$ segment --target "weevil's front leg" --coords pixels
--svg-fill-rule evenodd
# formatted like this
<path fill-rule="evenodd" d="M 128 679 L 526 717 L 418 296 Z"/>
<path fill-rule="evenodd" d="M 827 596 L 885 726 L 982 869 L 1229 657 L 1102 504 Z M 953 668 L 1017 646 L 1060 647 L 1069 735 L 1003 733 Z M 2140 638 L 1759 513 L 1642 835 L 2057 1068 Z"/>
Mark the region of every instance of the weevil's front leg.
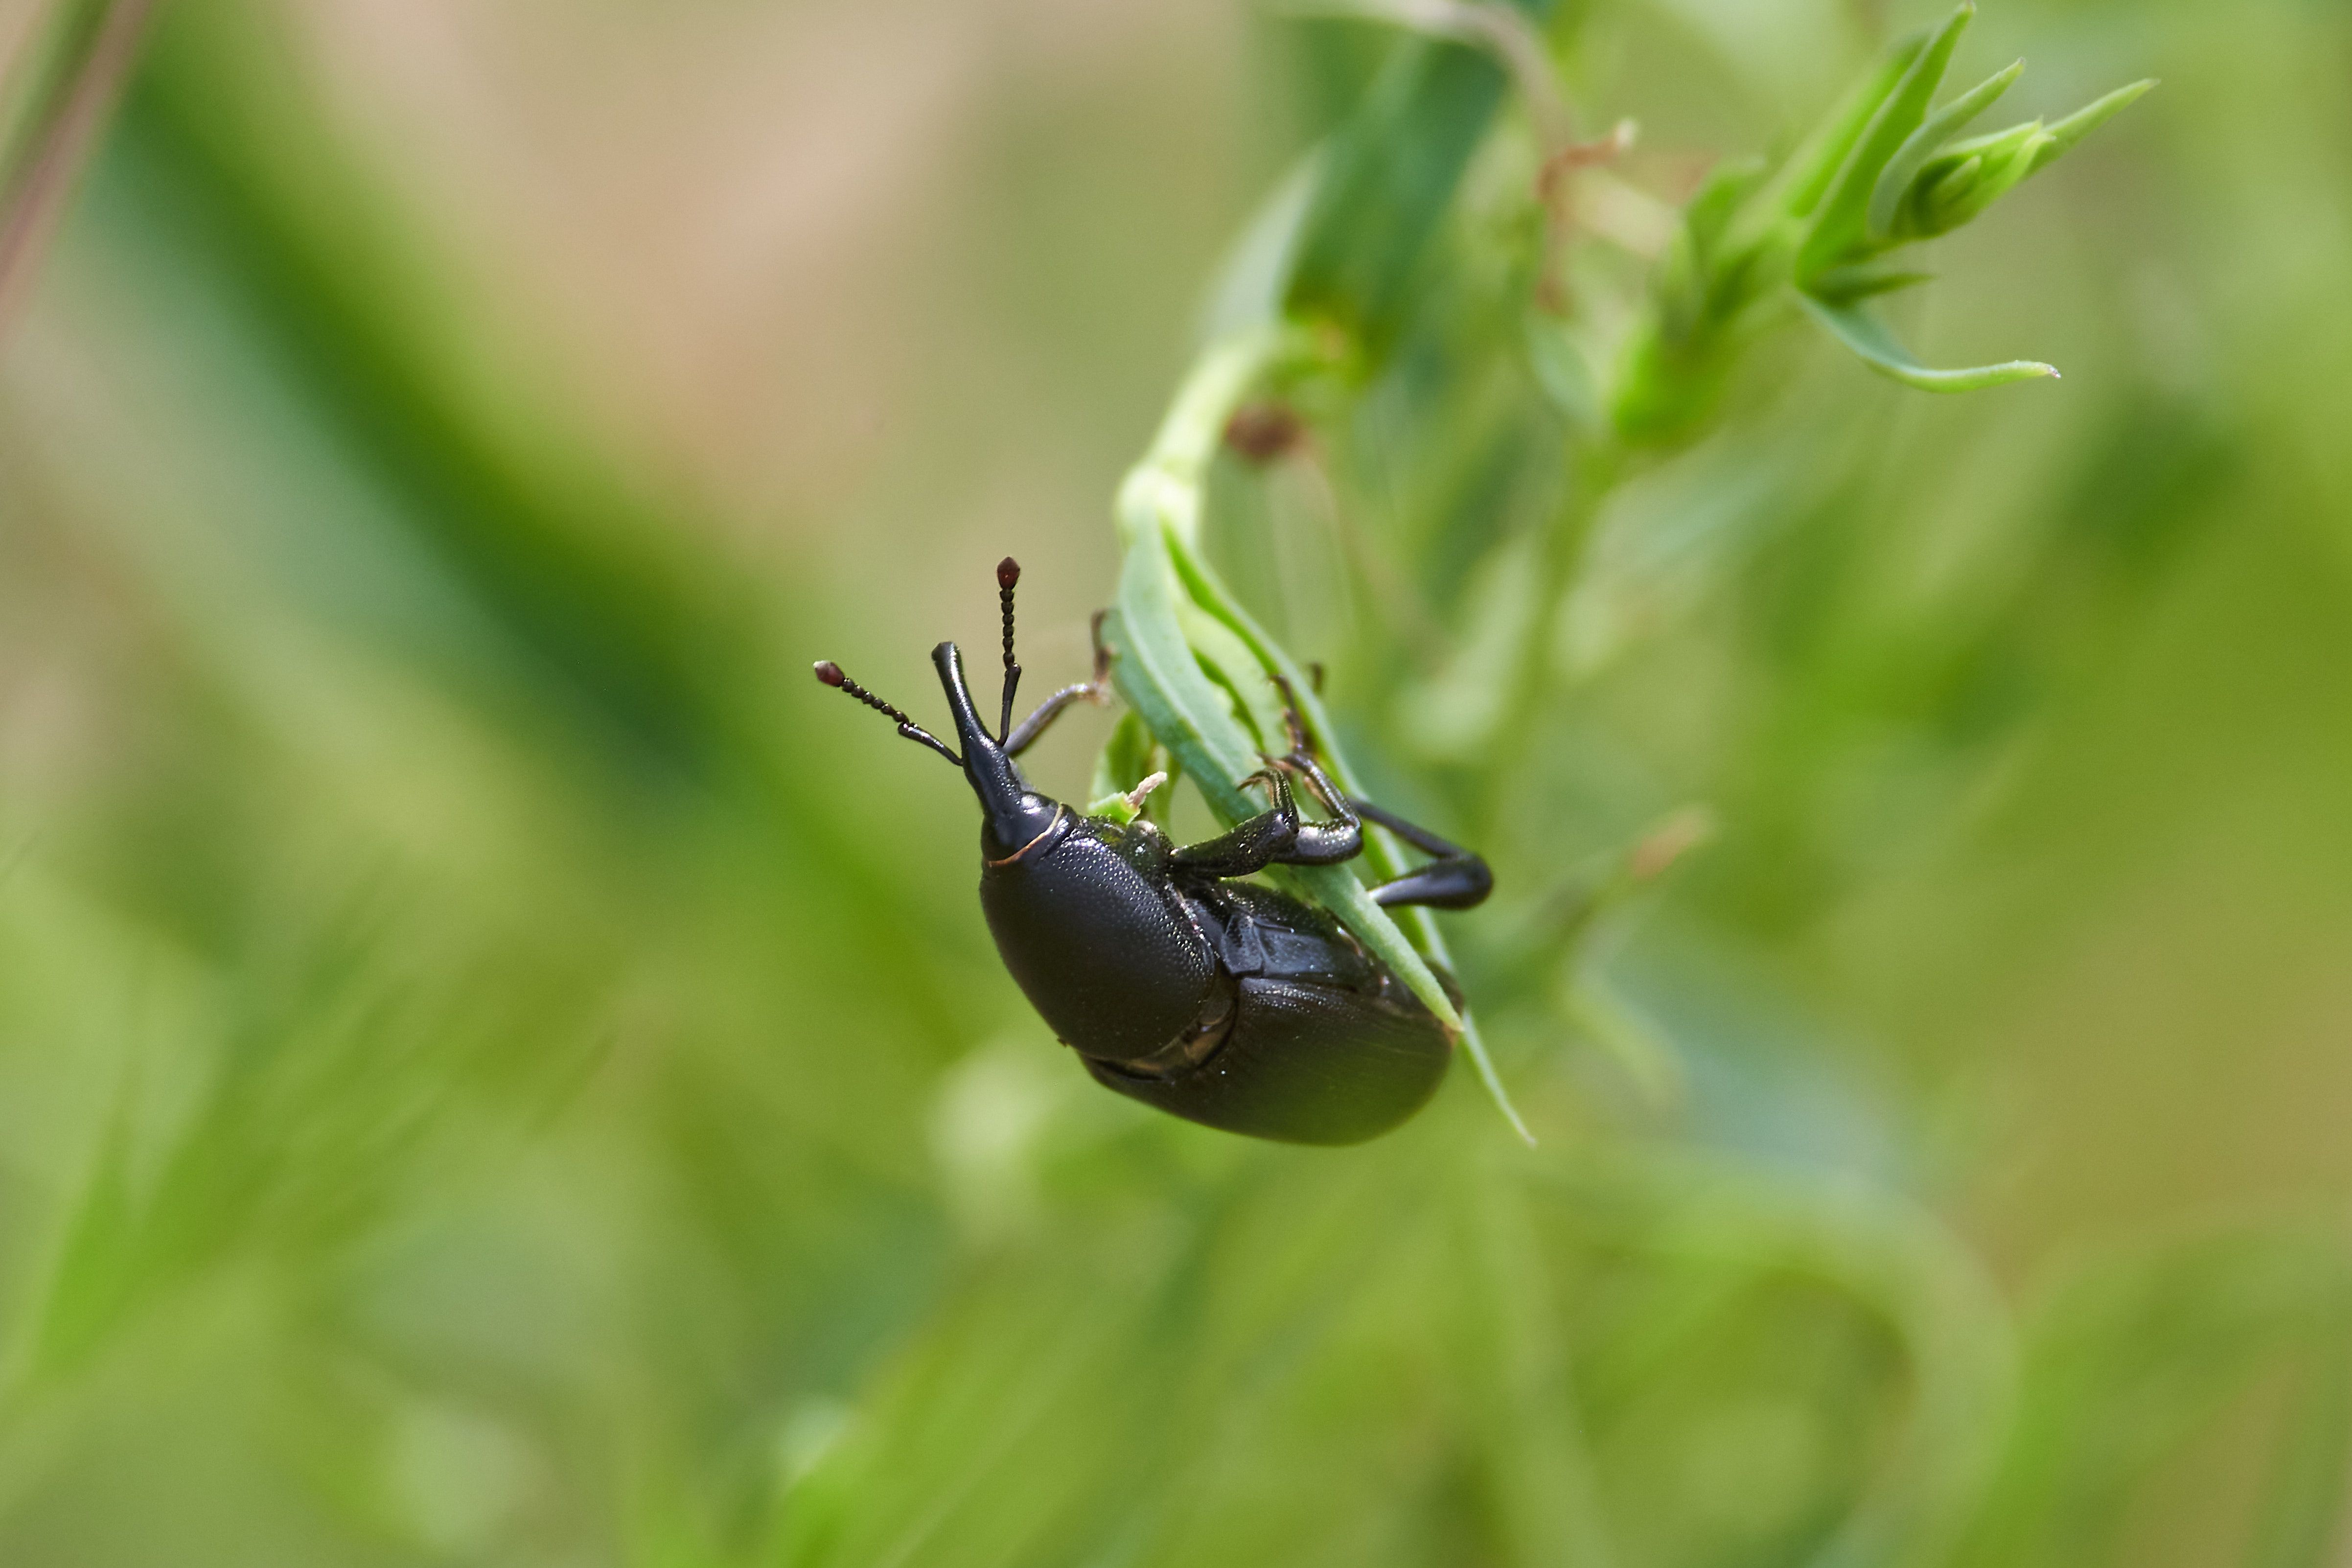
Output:
<path fill-rule="evenodd" d="M 1482 903 L 1493 889 L 1492 873 L 1483 858 L 1395 815 L 1364 802 L 1355 802 L 1355 813 L 1391 831 L 1434 859 L 1412 871 L 1371 889 L 1372 900 L 1385 906 L 1417 905 L 1444 910 L 1465 910 Z"/>
<path fill-rule="evenodd" d="M 1107 700 L 1110 690 L 1109 674 L 1110 654 L 1101 637 L 1106 612 L 1097 611 L 1092 619 L 1093 678 L 1087 682 L 1067 686 L 1053 693 L 1013 729 L 1004 741 L 1006 754 L 1017 757 L 1043 734 L 1065 710 L 1079 700 L 1099 703 Z"/>
<path fill-rule="evenodd" d="M 1173 855 L 1173 865 L 1181 871 L 1218 879 L 1247 876 L 1270 865 L 1330 865 L 1353 858 L 1362 850 L 1360 825 L 1352 813 L 1328 824 L 1305 821 L 1287 780 L 1281 772 L 1269 772 L 1247 782 L 1268 782 L 1276 797 L 1274 808 L 1246 820 L 1219 837 L 1179 848 Z"/>

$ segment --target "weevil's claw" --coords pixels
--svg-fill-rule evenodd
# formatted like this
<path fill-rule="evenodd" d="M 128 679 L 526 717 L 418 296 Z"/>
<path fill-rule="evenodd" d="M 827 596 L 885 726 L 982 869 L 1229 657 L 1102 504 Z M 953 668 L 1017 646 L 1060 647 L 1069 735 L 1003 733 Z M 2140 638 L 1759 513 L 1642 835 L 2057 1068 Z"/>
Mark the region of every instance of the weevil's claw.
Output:
<path fill-rule="evenodd" d="M 1267 769 L 1312 783 L 1322 776 L 1319 762 L 1309 748 L 1298 748 L 1280 757 L 1265 758 Z"/>
<path fill-rule="evenodd" d="M 1319 763 L 1310 749 L 1299 749 L 1277 759 L 1268 759 L 1269 768 L 1299 780 L 1308 793 L 1335 816 L 1346 816 L 1351 810 L 1343 795 L 1320 767 Z"/>

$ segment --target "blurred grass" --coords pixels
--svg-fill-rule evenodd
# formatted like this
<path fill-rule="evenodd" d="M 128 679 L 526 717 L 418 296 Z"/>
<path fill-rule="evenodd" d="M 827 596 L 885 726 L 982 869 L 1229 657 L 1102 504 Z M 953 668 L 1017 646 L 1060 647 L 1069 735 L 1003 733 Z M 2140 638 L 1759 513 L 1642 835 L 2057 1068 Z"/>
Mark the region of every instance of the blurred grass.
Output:
<path fill-rule="evenodd" d="M 1733 390 L 1727 430 L 1613 492 L 1560 631 L 1562 698 L 1496 759 L 1444 744 L 1448 650 L 1511 611 L 1514 531 L 1546 515 L 1543 403 L 1524 360 L 1401 354 L 1339 450 L 1216 477 L 1211 542 L 1251 606 L 1315 658 L 1375 795 L 1477 841 L 1502 872 L 1500 907 L 1460 921 L 1464 968 L 1545 1147 L 1515 1150 L 1464 1076 L 1398 1137 L 1340 1155 L 1256 1147 L 1149 1117 L 1085 1084 L 1019 1002 L 972 917 L 968 806 L 800 671 L 825 653 L 913 707 L 931 639 L 989 635 L 985 567 L 1010 548 L 1029 564 L 1031 669 L 1075 668 L 1113 571 L 1107 498 L 1185 357 L 1199 289 L 1259 193 L 1376 71 L 1369 29 L 1073 6 L 534 9 L 185 0 L 166 10 L 0 365 L 0 1559 L 11 1563 L 2161 1563 L 2333 1561 L 2345 1470 L 2347 746 L 2344 461 L 2345 21 L 2306 5 L 1991 8 L 1964 66 L 2032 54 L 2032 111 L 2147 73 L 2166 89 L 1941 254 L 1922 353 L 2031 343 L 2067 381 L 1931 404 L 1791 341 Z M 1555 37 L 1587 118 L 1638 115 L 1662 189 L 1711 153 L 1763 147 L 1818 110 L 1870 46 L 1861 7 L 1564 6 Z M 1595 918 L 1578 954 L 1524 935 L 1672 808 L 1702 799 L 1717 843 Z M 1611 997 L 1636 1055 L 1580 1037 L 1562 993 Z M 1098 725 L 1040 752 L 1046 787 L 1078 794 Z"/>

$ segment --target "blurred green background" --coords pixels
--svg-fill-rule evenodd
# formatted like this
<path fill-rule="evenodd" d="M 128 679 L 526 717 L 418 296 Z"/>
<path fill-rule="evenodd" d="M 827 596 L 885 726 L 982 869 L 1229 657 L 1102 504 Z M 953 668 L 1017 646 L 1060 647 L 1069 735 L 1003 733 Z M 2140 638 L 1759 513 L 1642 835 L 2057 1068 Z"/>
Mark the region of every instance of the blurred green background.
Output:
<path fill-rule="evenodd" d="M 804 673 L 822 656 L 925 717 L 931 641 L 992 639 L 992 563 L 1022 558 L 1029 681 L 1076 679 L 1118 563 L 1108 499 L 1194 348 L 1206 286 L 1256 202 L 1348 104 L 1381 36 L 1225 2 L 178 0 L 161 8 L 0 355 L 0 1564 L 1960 1564 L 2333 1563 L 2352 1426 L 2352 16 L 2308 0 L 1992 5 L 1966 45 L 1963 78 L 2030 56 L 2013 106 L 2059 112 L 2141 74 L 2164 88 L 1935 258 L 1944 277 L 1903 327 L 1938 363 L 2046 356 L 2065 380 L 1932 399 L 1792 336 L 1706 439 L 1617 492 L 1564 623 L 1558 698 L 1500 752 L 1448 749 L 1436 642 L 1477 615 L 1480 521 L 1503 502 L 1424 451 L 1387 526 L 1433 631 L 1350 539 L 1309 462 L 1219 478 L 1229 574 L 1307 658 L 1385 796 L 1487 850 L 1504 893 L 1448 926 L 1540 1148 L 1520 1149 L 1465 1071 L 1400 1134 L 1341 1152 L 1263 1147 L 1152 1116 L 1087 1084 L 1001 972 L 978 914 L 968 792 Z M 1820 0 L 1589 0 L 1556 26 L 1569 96 L 1588 123 L 1642 122 L 1630 182 L 1675 198 L 1714 157 L 1785 144 L 1918 8 Z M 1716 837 L 1566 948 L 1540 941 L 1544 902 L 1694 802 Z M 1033 755 L 1042 787 L 1079 798 L 1109 718 L 1082 711 Z M 78 7 L 16 5 L 17 42 Z"/>

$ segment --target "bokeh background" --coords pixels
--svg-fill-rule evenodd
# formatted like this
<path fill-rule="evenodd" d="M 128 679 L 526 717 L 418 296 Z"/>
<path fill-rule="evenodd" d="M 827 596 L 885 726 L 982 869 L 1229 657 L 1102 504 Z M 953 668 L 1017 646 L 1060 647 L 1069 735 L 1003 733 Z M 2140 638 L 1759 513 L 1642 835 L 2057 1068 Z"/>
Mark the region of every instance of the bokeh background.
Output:
<path fill-rule="evenodd" d="M 1438 661 L 1327 529 L 1225 542 L 1236 584 L 1331 680 L 1360 763 L 1417 813 L 1488 849 L 1506 896 L 1450 925 L 1539 1148 L 1520 1149 L 1465 1072 L 1404 1131 L 1344 1153 L 1261 1147 L 1152 1117 L 1087 1085 L 998 968 L 973 901 L 972 812 L 961 785 L 804 674 L 823 656 L 923 715 L 934 639 L 991 640 L 994 560 L 1020 556 L 1031 682 L 1075 679 L 1118 564 L 1108 500 L 1197 343 L 1205 289 L 1255 204 L 1346 106 L 1381 36 L 1226 0 L 176 0 L 159 8 L 0 347 L 0 1555 L 13 1564 L 1458 1563 L 2333 1563 L 2352 1416 L 2352 19 L 2307 0 L 1990 5 L 1967 45 L 1966 79 L 2023 53 L 2027 113 L 2154 74 L 2162 89 L 1935 258 L 1945 278 L 1905 329 L 1930 359 L 2051 358 L 2065 380 L 1932 399 L 1794 337 L 1708 438 L 1624 491 L 1598 533 L 1557 700 L 1502 759 L 1449 752 L 1419 685 Z M 1672 197 L 1714 156 L 1783 145 L 1918 8 L 1811 0 L 1590 0 L 1559 28 L 1569 94 L 1588 123 L 1642 122 L 1631 181 Z M 1569 952 L 1524 950 L 1543 900 L 1693 804 L 1716 832 Z M 1227 516 L 1329 518 L 1310 469 L 1226 476 Z M 1042 786 L 1080 797 L 1109 717 L 1082 711 L 1035 754 Z M 9 6 L 17 61 L 105 6 Z M 1440 619 L 1476 602 L 1470 563 L 1419 574 Z M 1421 505 L 1438 534 L 1480 504 L 1467 483 Z"/>

